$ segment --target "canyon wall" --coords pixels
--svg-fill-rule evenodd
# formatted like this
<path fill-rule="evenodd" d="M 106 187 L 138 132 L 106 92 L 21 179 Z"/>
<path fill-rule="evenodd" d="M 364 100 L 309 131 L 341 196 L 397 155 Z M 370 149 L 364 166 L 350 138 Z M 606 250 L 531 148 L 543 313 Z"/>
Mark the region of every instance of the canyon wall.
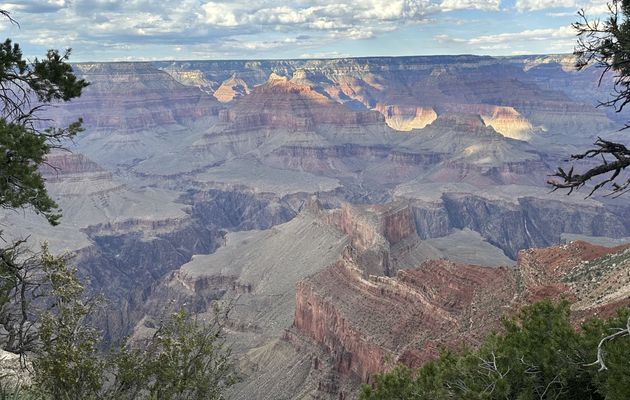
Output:
<path fill-rule="evenodd" d="M 227 326 L 244 379 L 229 393 L 231 398 L 275 399 L 284 397 L 337 399 L 355 392 L 357 384 L 398 359 L 414 366 L 435 354 L 435 343 L 455 346 L 465 335 L 475 344 L 509 304 L 518 306 L 530 298 L 569 292 L 585 315 L 597 304 L 611 304 L 625 289 L 622 269 L 599 261 L 611 286 L 599 285 L 582 257 L 556 274 L 542 255 L 519 252 L 527 247 L 557 245 L 567 233 L 605 242 L 630 236 L 630 207 L 621 201 L 599 196 L 588 199 L 549 192 L 544 182 L 563 159 L 619 127 L 619 118 L 595 108 L 596 85 L 586 85 L 593 71 L 567 71 L 564 58 L 540 57 L 491 58 L 438 56 L 320 60 L 225 61 L 77 64 L 74 70 L 92 83 L 81 98 L 48 110 L 51 118 L 64 124 L 83 116 L 86 129 L 66 153 L 52 154 L 41 171 L 50 191 L 65 213 L 60 226 L 52 228 L 29 213 L 0 213 L 0 225 L 13 227 L 10 233 L 48 241 L 55 252 L 71 251 L 90 287 L 106 295 L 112 306 L 97 319 L 109 340 L 116 341 L 126 334 L 139 335 L 151 328 L 172 299 L 199 315 L 208 315 L 216 303 L 236 301 Z M 503 268 L 481 268 L 470 264 L 490 265 Z"/>
<path fill-rule="evenodd" d="M 399 361 L 414 368 L 437 356 L 439 347 L 459 348 L 464 342 L 475 346 L 490 332 L 500 328 L 500 317 L 514 312 L 523 305 L 548 297 L 557 298 L 563 297 L 573 301 L 577 319 L 604 312 L 614 312 L 614 308 L 627 303 L 630 290 L 629 268 L 630 252 L 629 246 L 607 248 L 582 242 L 575 242 L 560 247 L 522 251 L 515 268 L 493 268 L 460 264 L 443 260 L 429 261 L 415 268 L 400 271 L 394 278 L 373 276 L 365 278 L 352 258 L 347 257 L 330 267 L 300 283 L 297 288 L 295 319 L 292 329 L 314 341 L 331 356 L 339 373 L 351 376 L 365 383 L 370 383 L 374 374 L 389 370 Z M 583 273 L 589 263 L 601 271 L 596 275 Z M 595 296 L 599 292 L 609 296 Z"/>

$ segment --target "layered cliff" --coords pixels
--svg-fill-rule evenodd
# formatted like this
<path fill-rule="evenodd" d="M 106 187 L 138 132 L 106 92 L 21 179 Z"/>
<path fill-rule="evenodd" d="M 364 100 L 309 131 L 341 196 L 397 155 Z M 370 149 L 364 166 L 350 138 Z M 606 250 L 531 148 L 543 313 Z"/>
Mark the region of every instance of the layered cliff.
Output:
<path fill-rule="evenodd" d="M 175 149 L 184 145 L 199 132 L 200 126 L 216 119 L 223 105 L 197 87 L 186 86 L 178 82 L 171 76 L 148 63 L 99 63 L 73 65 L 76 74 L 90 83 L 79 98 L 47 110 L 45 114 L 62 126 L 82 118 L 85 132 L 77 136 L 75 148 L 106 168 L 128 167 L 168 149 Z"/>
<path fill-rule="evenodd" d="M 262 127 L 275 128 L 283 127 L 293 131 L 304 131 L 313 130 L 316 126 L 325 124 L 340 125 L 363 125 L 382 122 L 382 117 L 375 113 L 364 111 L 353 111 L 342 106 L 307 85 L 291 81 L 286 77 L 272 73 L 265 84 L 254 87 L 251 95 L 242 99 L 238 104 L 221 114 L 221 121 L 229 123 L 229 129 L 233 130 L 254 129 Z"/>
<path fill-rule="evenodd" d="M 297 282 L 333 263 L 339 257 L 347 243 L 347 237 L 326 220 L 327 211 L 308 208 L 291 221 L 265 230 L 256 230 L 228 233 L 224 238 L 223 245 L 213 254 L 196 256 L 172 273 L 168 274 L 146 294 L 142 307 L 143 319 L 135 326 L 136 335 L 142 335 L 145 323 L 158 320 L 173 298 L 200 316 L 213 311 L 213 300 L 220 299 L 222 304 L 232 304 L 226 326 L 234 356 L 245 379 L 234 388 L 231 397 L 271 399 L 302 392 L 305 397 L 318 391 L 319 376 L 326 363 L 323 356 L 319 370 L 309 352 L 298 352 L 288 343 L 281 340 L 293 319 L 295 307 L 295 286 Z"/>
<path fill-rule="evenodd" d="M 440 346 L 456 348 L 463 342 L 476 345 L 491 331 L 500 327 L 500 317 L 517 309 L 522 305 L 547 297 L 565 297 L 571 300 L 580 318 L 600 312 L 610 312 L 614 307 L 628 302 L 630 291 L 630 247 L 604 248 L 579 241 L 559 247 L 521 252 L 515 268 L 492 268 L 454 263 L 446 260 L 429 261 L 416 268 L 401 271 L 393 278 L 374 276 L 365 278 L 354 258 L 347 257 L 330 267 L 300 283 L 297 290 L 294 330 L 312 339 L 330 354 L 338 371 L 352 376 L 364 382 L 370 382 L 374 374 L 389 369 L 397 362 L 417 366 L 436 355 Z"/>
<path fill-rule="evenodd" d="M 179 83 L 166 73 L 153 67 L 148 63 L 110 63 L 106 64 L 78 64 L 74 66 L 76 73 L 91 84 L 83 92 L 81 97 L 72 102 L 71 114 L 82 117 L 86 127 L 103 130 L 131 132 L 152 129 L 167 125 L 188 124 L 201 117 L 216 115 L 220 107 L 212 98 L 200 90 L 194 90 Z"/>
<path fill-rule="evenodd" d="M 214 62 L 158 63 L 161 68 L 185 68 L 201 72 L 208 81 L 223 82 L 236 73 L 250 87 L 263 84 L 271 72 L 287 77 L 294 76 L 293 82 L 306 83 L 340 103 L 353 107 L 376 110 L 381 113 L 392 128 L 404 131 L 421 128 L 445 110 L 455 112 L 470 112 L 473 108 L 501 133 L 509 137 L 528 140 L 545 132 L 558 136 L 580 125 L 585 132 L 600 132 L 612 129 L 612 120 L 617 118 L 593 107 L 598 101 L 595 72 L 591 69 L 577 73 L 571 68 L 566 68 L 570 63 L 566 57 L 520 57 L 496 59 L 488 57 L 462 56 L 438 56 L 432 57 L 372 58 L 321 60 L 235 61 Z"/>

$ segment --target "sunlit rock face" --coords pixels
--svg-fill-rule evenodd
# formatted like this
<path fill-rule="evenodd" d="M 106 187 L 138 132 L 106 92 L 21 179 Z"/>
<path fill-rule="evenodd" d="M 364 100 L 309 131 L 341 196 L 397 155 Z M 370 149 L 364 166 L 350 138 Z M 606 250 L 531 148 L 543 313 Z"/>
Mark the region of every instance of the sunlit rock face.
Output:
<path fill-rule="evenodd" d="M 534 129 L 530 122 L 516 111 L 513 107 L 497 107 L 487 114 L 484 113 L 480 114 L 487 125 L 493 127 L 498 132 L 507 137 L 520 140 L 527 140 L 531 138 Z"/>
<path fill-rule="evenodd" d="M 498 106 L 483 104 L 443 104 L 440 109 L 444 112 L 466 113 L 479 115 L 486 125 L 491 127 L 497 132 L 506 137 L 519 140 L 530 140 L 537 132 L 530 122 L 513 107 Z"/>
<path fill-rule="evenodd" d="M 390 106 L 383 106 L 379 104 L 374 108 L 384 115 L 388 126 L 398 131 L 410 131 L 414 129 L 421 129 L 434 121 L 437 117 L 436 113 L 432 108 L 416 107 Z"/>
<path fill-rule="evenodd" d="M 213 96 L 219 101 L 223 103 L 229 102 L 237 98 L 247 95 L 250 91 L 247 85 L 244 80 L 237 78 L 235 74 L 229 79 L 225 81 L 214 91 Z"/>

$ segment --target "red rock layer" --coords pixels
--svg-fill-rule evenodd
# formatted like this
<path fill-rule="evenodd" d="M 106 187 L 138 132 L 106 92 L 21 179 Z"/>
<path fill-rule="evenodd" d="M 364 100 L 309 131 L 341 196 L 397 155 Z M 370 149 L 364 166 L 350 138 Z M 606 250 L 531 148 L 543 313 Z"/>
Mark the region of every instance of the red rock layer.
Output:
<path fill-rule="evenodd" d="M 371 248 L 380 240 L 385 239 L 391 246 L 410 236 L 416 234 L 415 224 L 411 209 L 408 204 L 376 205 L 367 207 L 353 206 L 344 203 L 338 215 L 338 219 L 334 223 L 346 234 L 352 237 L 352 246 L 355 251 L 362 252 Z"/>
<path fill-rule="evenodd" d="M 400 272 L 397 279 L 382 277 L 365 280 L 350 260 L 345 260 L 298 285 L 296 301 L 295 328 L 320 344 L 333 356 L 341 373 L 352 374 L 368 383 L 373 375 L 386 369 L 402 358 L 414 366 L 436 355 L 439 345 L 456 345 L 464 331 L 473 343 L 477 342 L 488 329 L 496 326 L 500 316 L 511 302 L 516 288 L 516 281 L 511 270 L 457 265 L 443 261 L 428 263 L 422 269 Z"/>
<path fill-rule="evenodd" d="M 563 281 L 569 272 L 586 262 L 605 255 L 618 253 L 629 247 L 606 248 L 581 242 L 575 242 L 568 245 L 520 252 L 516 268 L 491 268 L 453 263 L 445 260 L 429 261 L 418 268 L 400 271 L 396 278 L 370 276 L 364 280 L 363 272 L 349 254 L 336 264 L 300 283 L 297 290 L 294 329 L 301 334 L 316 341 L 332 356 L 339 371 L 369 383 L 374 374 L 385 371 L 397 361 L 415 367 L 435 356 L 439 346 L 458 347 L 464 341 L 476 346 L 491 330 L 500 328 L 500 317 L 523 305 L 543 298 L 564 296 L 574 300 L 578 297 L 573 288 L 585 286 L 581 283 L 568 283 Z M 592 304 L 591 309 L 580 309 L 579 318 L 598 312 L 612 311 L 613 307 L 601 302 Z M 620 305 L 619 300 L 615 299 L 613 304 Z"/>

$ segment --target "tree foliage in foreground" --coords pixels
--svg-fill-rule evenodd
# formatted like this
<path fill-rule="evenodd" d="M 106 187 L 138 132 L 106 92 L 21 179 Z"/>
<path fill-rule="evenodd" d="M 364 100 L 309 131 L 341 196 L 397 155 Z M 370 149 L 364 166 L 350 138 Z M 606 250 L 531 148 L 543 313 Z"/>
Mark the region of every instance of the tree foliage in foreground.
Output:
<path fill-rule="evenodd" d="M 18 44 L 6 39 L 0 46 L 0 99 L 2 103 L 2 109 L 0 113 L 0 208 L 14 209 L 30 207 L 47 218 L 51 224 L 57 224 L 60 217 L 59 207 L 49 196 L 44 185 L 44 180 L 37 168 L 45 161 L 45 157 L 53 148 L 60 147 L 63 141 L 73 137 L 81 130 L 81 119 L 63 128 L 47 126 L 47 120 L 41 117 L 41 111 L 52 103 L 59 101 L 67 101 L 80 96 L 82 91 L 89 83 L 76 77 L 67 61 L 70 54 L 70 49 L 63 53 L 53 50 L 48 51 L 45 59 L 29 62 L 25 59 Z"/>
<path fill-rule="evenodd" d="M 556 303 L 546 300 L 523 309 L 516 317 L 504 320 L 504 333 L 490 336 L 479 349 L 464 348 L 460 353 L 444 351 L 438 359 L 414 371 L 401 365 L 389 373 L 378 375 L 375 379 L 374 387 L 364 386 L 360 398 L 364 400 L 440 400 L 445 399 L 480 400 L 526 400 L 543 399 L 566 400 L 625 400 L 630 399 L 630 337 L 626 336 L 605 343 L 604 347 L 607 369 L 600 371 L 593 362 L 597 357 L 597 346 L 603 337 L 625 329 L 630 313 L 627 309 L 620 310 L 616 317 L 605 320 L 595 319 L 585 324 L 578 331 L 571 325 L 568 301 Z"/>
<path fill-rule="evenodd" d="M 31 383 L 26 382 L 18 388 L 19 398 L 46 400 L 154 400 L 162 399 L 183 400 L 221 400 L 226 389 L 236 381 L 235 372 L 225 340 L 222 320 L 218 308 L 214 313 L 214 317 L 208 321 L 195 318 L 183 311 L 166 314 L 153 333 L 142 340 L 126 343 L 107 352 L 101 351 L 102 335 L 89 322 L 100 302 L 85 296 L 84 285 L 78 277 L 76 269 L 68 268 L 66 258 L 53 256 L 45 246 L 40 253 L 32 253 L 26 248 L 18 247 L 4 257 L 20 268 L 22 281 L 17 287 L 0 278 L 5 288 L 3 314 L 15 314 L 7 321 L 14 321 L 15 328 L 6 331 L 17 332 L 10 337 L 29 334 L 29 341 L 18 347 L 26 356 L 23 373 L 30 376 Z M 3 377 L 0 375 L 0 399 L 6 398 L 10 392 L 3 391 Z M 29 311 L 25 324 L 22 318 L 22 310 Z M 16 264 L 17 254 L 25 261 Z M 1 337 L 5 346 L 8 342 L 6 337 Z"/>

